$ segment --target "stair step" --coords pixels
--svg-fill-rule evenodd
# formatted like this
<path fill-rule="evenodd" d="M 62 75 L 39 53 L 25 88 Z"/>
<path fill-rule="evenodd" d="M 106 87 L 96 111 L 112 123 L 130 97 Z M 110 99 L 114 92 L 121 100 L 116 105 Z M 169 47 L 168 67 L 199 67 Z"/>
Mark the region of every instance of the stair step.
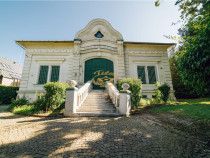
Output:
<path fill-rule="evenodd" d="M 95 96 L 91 96 L 86 98 L 87 99 L 109 99 L 109 97 L 101 97 Z"/>
<path fill-rule="evenodd" d="M 89 107 L 93 106 L 102 107 L 107 106 L 114 107 L 114 105 L 109 103 L 110 104 L 82 104 L 81 108 L 82 107 L 84 106 Z"/>
<path fill-rule="evenodd" d="M 84 109 L 78 109 L 77 112 L 98 112 L 111 113 L 116 113 L 117 111 L 118 110 L 112 109 L 88 109 L 90 110 Z"/>
<path fill-rule="evenodd" d="M 78 113 L 74 113 L 73 116 L 88 117 L 114 117 L 125 116 L 123 114 L 117 113 L 99 113 L 93 112 L 95 113 L 89 112 L 76 112 Z"/>
<path fill-rule="evenodd" d="M 89 102 L 83 102 L 85 103 L 83 105 L 87 104 L 91 104 L 104 105 L 109 104 L 113 105 L 113 104 L 109 102 L 104 102 L 106 101 L 102 102 L 95 102 L 87 101 Z"/>
<path fill-rule="evenodd" d="M 92 109 L 103 109 L 101 110 L 106 109 L 111 109 L 115 110 L 115 108 L 110 106 L 82 106 L 78 109 L 89 109 L 87 110 Z"/>
<path fill-rule="evenodd" d="M 87 97 L 80 108 L 76 110 L 76 116 L 108 116 L 106 117 L 113 116 L 122 116 L 122 114 L 119 114 L 117 109 L 115 107 L 112 102 L 109 98 L 108 95 L 105 90 L 92 90 Z"/>

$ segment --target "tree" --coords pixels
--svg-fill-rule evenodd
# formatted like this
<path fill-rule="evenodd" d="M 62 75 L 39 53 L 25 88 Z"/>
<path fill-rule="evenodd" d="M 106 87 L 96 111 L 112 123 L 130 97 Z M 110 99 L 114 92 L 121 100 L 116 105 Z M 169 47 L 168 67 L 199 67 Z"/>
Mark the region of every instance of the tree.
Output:
<path fill-rule="evenodd" d="M 191 87 L 196 94 L 203 96 L 210 94 L 210 14 L 210 4 L 209 0 L 192 0 L 194 1 L 186 0 L 178 0 L 175 5 L 179 5 L 181 12 L 181 18 L 184 22 L 183 26 L 179 30 L 179 34 L 181 37 L 180 45 L 177 52 L 177 65 L 178 71 L 183 82 L 187 87 Z"/>
<path fill-rule="evenodd" d="M 186 87 L 182 81 L 177 69 L 177 56 L 173 56 L 169 58 L 169 61 L 171 73 L 172 79 L 173 87 L 175 91 L 175 96 L 178 100 L 179 99 L 196 98 L 199 97 L 199 96 L 193 93 L 192 90 L 193 88 Z"/>

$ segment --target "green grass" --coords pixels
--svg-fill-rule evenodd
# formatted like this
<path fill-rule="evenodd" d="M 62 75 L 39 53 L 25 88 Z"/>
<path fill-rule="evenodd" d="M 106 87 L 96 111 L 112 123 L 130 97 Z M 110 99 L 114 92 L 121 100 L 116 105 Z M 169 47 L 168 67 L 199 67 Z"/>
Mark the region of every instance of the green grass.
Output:
<path fill-rule="evenodd" d="M 19 113 L 24 114 L 33 114 L 38 112 L 38 110 L 36 106 L 32 105 L 24 105 L 22 106 L 18 106 L 13 108 L 12 112 L 15 114 L 18 114 L 16 113 L 21 114 Z"/>
<path fill-rule="evenodd" d="M 173 105 L 170 105 L 152 106 L 147 110 L 149 111 L 157 113 L 170 113 L 178 115 L 187 117 L 200 121 L 210 123 L 210 98 L 202 98 L 200 99 L 186 99 L 178 100 L 180 101 Z"/>
<path fill-rule="evenodd" d="M 13 112 L 11 113 L 18 114 L 44 114 L 54 116 L 60 115 L 64 110 L 65 109 L 60 108 L 56 109 L 53 111 L 44 112 L 44 111 L 39 109 L 37 106 L 33 105 L 20 105 L 22 106 L 17 106 L 13 107 L 11 111 Z"/>

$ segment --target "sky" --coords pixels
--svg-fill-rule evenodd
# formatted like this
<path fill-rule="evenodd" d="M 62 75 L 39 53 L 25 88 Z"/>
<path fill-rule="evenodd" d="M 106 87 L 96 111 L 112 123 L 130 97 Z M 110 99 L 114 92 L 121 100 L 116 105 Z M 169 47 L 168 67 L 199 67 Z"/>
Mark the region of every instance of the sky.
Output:
<path fill-rule="evenodd" d="M 171 24 L 180 20 L 180 12 L 178 6 L 175 6 L 175 0 L 160 0 L 160 6 L 155 8 L 155 0 L 140 0 L 136 1 L 128 0 L 121 1 L 119 0 L 113 1 L 107 0 L 87 1 L 80 1 L 56 0 L 52 1 L 48 0 L 40 0 L 36 1 L 32 0 L 25 1 L 15 0 L 10 0 L 4 1 L 0 0 L 0 56 L 18 62 L 21 66 L 24 63 L 25 51 L 15 43 L 15 40 L 73 40 L 77 32 L 82 29 L 92 20 L 98 18 L 104 19 L 110 22 L 113 27 L 121 33 L 125 41 L 148 42 L 163 42 L 161 43 L 175 42 L 164 37 L 164 35 L 177 35 L 177 31 L 181 24 L 173 25 Z"/>

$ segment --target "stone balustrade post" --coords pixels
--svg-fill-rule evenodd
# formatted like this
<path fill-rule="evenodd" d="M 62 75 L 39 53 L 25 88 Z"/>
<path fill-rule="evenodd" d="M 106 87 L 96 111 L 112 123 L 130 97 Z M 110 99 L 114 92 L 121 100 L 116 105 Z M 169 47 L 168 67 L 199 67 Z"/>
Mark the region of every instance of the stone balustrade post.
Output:
<path fill-rule="evenodd" d="M 77 100 L 77 94 L 78 88 L 74 87 L 77 85 L 76 81 L 73 80 L 69 82 L 70 86 L 71 87 L 66 88 L 66 98 L 65 105 L 64 116 L 71 116 L 76 112 Z"/>
<path fill-rule="evenodd" d="M 122 86 L 123 90 L 120 90 L 120 99 L 119 112 L 122 114 L 126 114 L 124 115 L 128 116 L 130 115 L 131 107 L 131 92 L 128 90 L 129 86 L 127 83 L 124 83 Z"/>

